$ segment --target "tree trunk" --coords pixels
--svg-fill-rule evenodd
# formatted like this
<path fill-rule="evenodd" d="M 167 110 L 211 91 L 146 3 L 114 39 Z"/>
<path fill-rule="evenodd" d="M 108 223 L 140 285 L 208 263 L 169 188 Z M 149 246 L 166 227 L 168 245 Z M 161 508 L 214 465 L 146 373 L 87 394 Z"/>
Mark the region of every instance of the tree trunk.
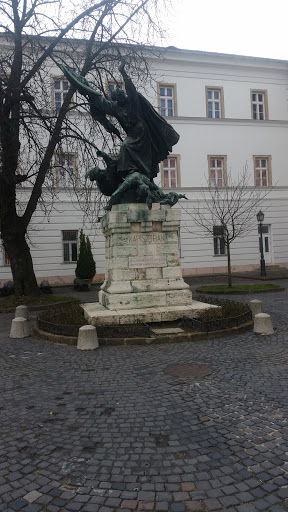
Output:
<path fill-rule="evenodd" d="M 7 252 L 10 262 L 14 285 L 15 295 L 20 296 L 37 296 L 40 294 L 35 275 L 30 250 L 25 238 L 25 233 L 17 232 L 5 236 L 5 230 L 1 234 L 4 246 Z"/>
<path fill-rule="evenodd" d="M 230 244 L 228 241 L 226 246 L 227 248 L 227 258 L 228 276 L 228 286 L 229 288 L 232 287 L 232 280 L 231 263 L 230 245 Z"/>

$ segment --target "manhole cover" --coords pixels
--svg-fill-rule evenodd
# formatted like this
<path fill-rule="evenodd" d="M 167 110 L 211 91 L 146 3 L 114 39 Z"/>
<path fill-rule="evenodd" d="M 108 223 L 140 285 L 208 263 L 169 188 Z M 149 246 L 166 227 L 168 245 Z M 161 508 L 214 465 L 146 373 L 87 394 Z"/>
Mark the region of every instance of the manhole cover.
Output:
<path fill-rule="evenodd" d="M 170 365 L 163 371 L 168 375 L 176 377 L 204 377 L 209 375 L 214 372 L 212 369 L 204 365 L 190 364 L 173 364 L 175 365 Z"/>

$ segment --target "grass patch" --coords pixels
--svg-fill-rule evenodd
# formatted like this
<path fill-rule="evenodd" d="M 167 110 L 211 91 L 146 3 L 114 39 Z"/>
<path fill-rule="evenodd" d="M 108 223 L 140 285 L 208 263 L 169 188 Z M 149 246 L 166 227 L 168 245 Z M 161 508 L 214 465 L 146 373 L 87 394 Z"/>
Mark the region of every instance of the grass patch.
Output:
<path fill-rule="evenodd" d="M 245 293 L 252 293 L 254 292 L 283 290 L 282 286 L 266 283 L 268 284 L 250 284 L 232 285 L 230 288 L 226 285 L 220 285 L 202 286 L 197 289 L 197 292 L 216 293 L 238 293 L 236 292 Z"/>
<path fill-rule="evenodd" d="M 10 309 L 12 309 L 20 305 L 25 305 L 28 307 L 42 307 L 55 305 L 59 303 L 75 301 L 75 302 L 79 302 L 79 300 L 70 296 L 51 295 L 47 295 L 43 293 L 38 296 L 39 297 L 19 296 L 11 295 L 7 297 L 0 299 L 0 312 L 4 312 Z"/>

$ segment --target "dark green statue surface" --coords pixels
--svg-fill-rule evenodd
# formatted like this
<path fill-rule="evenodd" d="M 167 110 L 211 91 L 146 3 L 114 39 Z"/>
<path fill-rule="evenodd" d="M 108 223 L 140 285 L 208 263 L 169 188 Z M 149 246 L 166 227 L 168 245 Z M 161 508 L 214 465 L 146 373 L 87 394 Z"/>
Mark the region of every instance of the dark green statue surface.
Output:
<path fill-rule="evenodd" d="M 184 195 L 173 192 L 165 194 L 153 181 L 159 171 L 159 163 L 167 158 L 172 149 L 179 139 L 179 135 L 165 119 L 159 115 L 149 102 L 137 91 L 131 79 L 125 71 L 125 63 L 122 59 L 119 69 L 124 80 L 126 93 L 118 87 L 112 93 L 110 101 L 92 87 L 85 78 L 77 74 L 70 68 L 63 66 L 61 68 L 68 80 L 74 85 L 76 89 L 88 99 L 92 117 L 101 124 L 110 133 L 116 134 L 122 141 L 118 157 L 112 158 L 102 151 L 98 151 L 97 155 L 103 158 L 106 164 L 106 170 L 96 167 L 90 170 L 87 175 L 91 181 L 96 181 L 101 192 L 105 195 L 111 196 L 107 209 L 111 209 L 112 205 L 121 203 L 146 202 L 150 209 L 153 202 L 173 205 Z M 126 134 L 126 139 L 122 140 L 119 131 L 106 116 L 115 117 Z"/>

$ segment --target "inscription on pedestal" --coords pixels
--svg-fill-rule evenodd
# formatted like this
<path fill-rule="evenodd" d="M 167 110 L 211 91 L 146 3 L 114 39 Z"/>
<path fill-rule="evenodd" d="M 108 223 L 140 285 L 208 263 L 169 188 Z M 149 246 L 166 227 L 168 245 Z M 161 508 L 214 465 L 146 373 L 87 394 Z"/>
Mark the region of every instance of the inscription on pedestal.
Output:
<path fill-rule="evenodd" d="M 130 257 L 129 260 L 129 268 L 145 268 L 162 267 L 166 267 L 167 265 L 167 261 L 165 257 L 159 256 L 143 256 L 141 257 Z"/>
<path fill-rule="evenodd" d="M 130 244 L 144 244 L 159 243 L 166 242 L 167 238 L 168 238 L 166 234 L 167 233 L 159 233 L 155 233 L 147 234 L 143 233 L 139 234 L 134 233 L 130 235 L 122 235 L 118 237 L 118 244 Z"/>

